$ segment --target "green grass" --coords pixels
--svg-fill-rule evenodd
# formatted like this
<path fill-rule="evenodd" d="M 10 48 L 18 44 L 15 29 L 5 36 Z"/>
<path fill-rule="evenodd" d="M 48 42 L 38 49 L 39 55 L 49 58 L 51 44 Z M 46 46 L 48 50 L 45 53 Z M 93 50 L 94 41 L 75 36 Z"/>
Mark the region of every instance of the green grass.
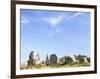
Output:
<path fill-rule="evenodd" d="M 40 64 L 33 66 L 31 66 L 29 67 L 25 65 L 20 67 L 22 68 L 19 68 L 23 70 L 24 69 L 42 69 L 55 68 L 62 68 L 75 67 L 79 67 L 90 66 L 90 63 L 73 63 L 71 64 L 62 64 L 64 65 L 58 64 L 54 64 L 46 66 L 45 64 Z"/>

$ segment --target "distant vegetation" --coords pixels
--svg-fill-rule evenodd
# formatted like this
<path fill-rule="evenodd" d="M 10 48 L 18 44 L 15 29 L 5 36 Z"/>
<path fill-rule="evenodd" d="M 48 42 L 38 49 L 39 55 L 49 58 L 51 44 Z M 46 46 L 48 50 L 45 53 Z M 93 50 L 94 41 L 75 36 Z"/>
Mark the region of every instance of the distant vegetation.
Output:
<path fill-rule="evenodd" d="M 45 59 L 45 61 L 41 61 L 39 55 L 40 54 L 35 54 L 34 51 L 31 51 L 29 55 L 29 59 L 27 60 L 27 64 L 21 64 L 20 70 L 21 69 L 40 69 L 55 68 L 60 68 L 73 67 L 77 67 L 90 66 L 90 57 L 88 57 L 85 55 L 78 55 L 64 56 L 60 58 L 58 58 L 56 54 L 52 54 L 49 56 L 47 55 Z"/>

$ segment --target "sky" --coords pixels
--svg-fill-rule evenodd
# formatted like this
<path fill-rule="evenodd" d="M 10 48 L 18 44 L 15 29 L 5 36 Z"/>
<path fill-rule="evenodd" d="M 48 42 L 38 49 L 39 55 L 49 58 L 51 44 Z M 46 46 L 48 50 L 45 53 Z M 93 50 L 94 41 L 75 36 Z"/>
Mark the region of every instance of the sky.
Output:
<path fill-rule="evenodd" d="M 45 60 L 45 57 L 54 53 L 59 57 L 62 57 L 68 55 L 74 54 L 78 54 L 90 56 L 90 13 L 88 12 L 69 11 L 57 11 L 43 10 L 25 9 L 20 9 L 20 24 L 21 42 L 21 49 L 20 47 L 21 53 L 21 63 L 26 62 L 28 60 L 30 52 L 33 51 L 38 54 L 39 54 L 41 60 Z"/>

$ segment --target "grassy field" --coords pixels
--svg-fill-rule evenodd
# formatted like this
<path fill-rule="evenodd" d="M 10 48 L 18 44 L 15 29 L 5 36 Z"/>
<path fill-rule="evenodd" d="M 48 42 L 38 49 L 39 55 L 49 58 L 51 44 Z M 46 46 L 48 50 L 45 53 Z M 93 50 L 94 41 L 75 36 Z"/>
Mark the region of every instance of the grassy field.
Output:
<path fill-rule="evenodd" d="M 22 65 L 20 69 L 22 70 L 25 69 L 44 69 L 57 68 L 62 68 L 75 67 L 79 67 L 90 66 L 90 63 L 73 63 L 71 64 L 56 64 L 50 65 L 40 64 L 31 66 L 23 65 Z"/>

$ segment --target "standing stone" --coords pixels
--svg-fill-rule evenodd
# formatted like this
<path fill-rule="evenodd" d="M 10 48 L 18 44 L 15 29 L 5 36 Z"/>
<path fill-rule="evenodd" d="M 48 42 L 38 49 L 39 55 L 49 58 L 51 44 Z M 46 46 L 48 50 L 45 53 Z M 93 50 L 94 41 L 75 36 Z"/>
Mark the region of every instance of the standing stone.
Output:
<path fill-rule="evenodd" d="M 78 58 L 79 58 L 79 62 L 82 63 L 88 63 L 88 59 L 87 56 L 83 55 L 79 55 Z"/>
<path fill-rule="evenodd" d="M 40 58 L 39 54 L 36 54 L 35 59 L 35 64 L 40 64 L 41 60 L 40 62 Z"/>
<path fill-rule="evenodd" d="M 48 56 L 47 54 L 46 61 L 45 62 L 47 66 L 48 66 L 50 62 L 48 61 L 50 61 Z"/>
<path fill-rule="evenodd" d="M 57 58 L 56 54 L 51 54 L 50 57 L 50 64 L 57 64 L 57 62 L 58 58 Z"/>
<path fill-rule="evenodd" d="M 74 55 L 69 56 L 72 58 L 73 62 L 74 62 L 78 61 L 76 60 L 76 56 Z"/>
<path fill-rule="evenodd" d="M 66 64 L 69 64 L 73 63 L 73 59 L 69 56 L 66 56 Z"/>
<path fill-rule="evenodd" d="M 89 64 L 90 62 L 90 57 L 87 57 L 87 60 Z"/>
<path fill-rule="evenodd" d="M 66 64 L 66 56 L 60 58 L 58 63 L 62 65 Z"/>
<path fill-rule="evenodd" d="M 35 64 L 35 60 L 34 51 L 31 51 L 30 53 L 28 63 L 27 61 L 28 66 L 36 65 Z"/>
<path fill-rule="evenodd" d="M 88 61 L 87 57 L 83 57 L 84 63 L 88 63 Z"/>

